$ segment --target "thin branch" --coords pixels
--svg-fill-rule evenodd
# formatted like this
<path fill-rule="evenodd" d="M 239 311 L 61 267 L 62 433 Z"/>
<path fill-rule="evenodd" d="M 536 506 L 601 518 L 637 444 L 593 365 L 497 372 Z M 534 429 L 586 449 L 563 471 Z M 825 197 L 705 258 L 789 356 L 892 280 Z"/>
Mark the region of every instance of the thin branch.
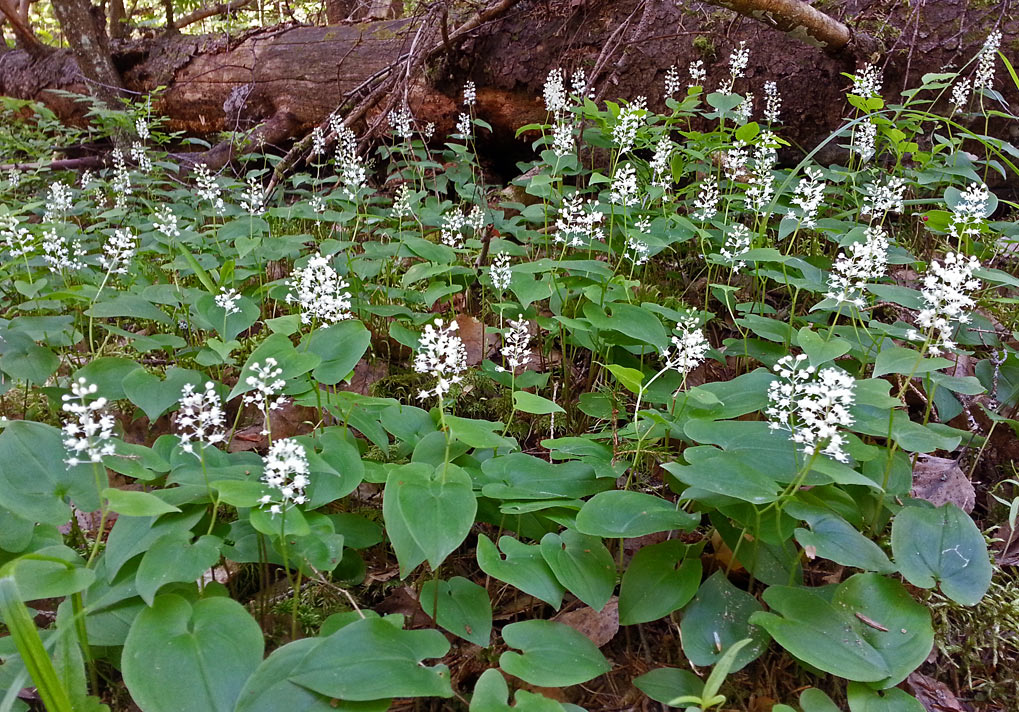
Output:
<path fill-rule="evenodd" d="M 0 14 L 4 15 L 12 25 L 13 31 L 19 42 L 30 55 L 36 57 L 53 50 L 38 40 L 29 24 L 24 20 L 18 10 L 10 4 L 8 0 L 0 0 Z"/>
<path fill-rule="evenodd" d="M 201 8 L 177 20 L 174 25 L 178 30 L 195 23 L 210 17 L 226 14 L 243 8 L 252 3 L 252 0 L 230 0 L 229 2 L 221 3 L 207 7 Z"/>

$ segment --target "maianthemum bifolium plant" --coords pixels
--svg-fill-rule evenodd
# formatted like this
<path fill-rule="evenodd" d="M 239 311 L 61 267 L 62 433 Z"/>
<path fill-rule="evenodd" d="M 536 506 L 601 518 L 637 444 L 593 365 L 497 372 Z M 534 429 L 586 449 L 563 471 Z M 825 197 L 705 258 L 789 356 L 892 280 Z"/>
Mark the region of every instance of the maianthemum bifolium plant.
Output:
<path fill-rule="evenodd" d="M 0 517 L 1 710 L 27 710 L 17 692 L 34 685 L 48 711 L 99 710 L 132 702 L 144 711 L 386 710 L 396 698 L 446 698 L 446 707 L 484 711 L 519 710 L 580 710 L 532 690 L 584 684 L 611 672 L 618 642 L 602 648 L 553 616 L 570 601 L 597 611 L 616 605 L 621 626 L 678 627 L 677 648 L 649 652 L 662 666 L 632 680 L 651 699 L 690 711 L 720 708 L 726 676 L 780 650 L 802 664 L 802 712 L 838 709 L 811 681 L 821 675 L 852 710 L 922 710 L 898 685 L 929 656 L 935 635 L 925 599 L 933 589 L 962 607 L 979 603 L 993 575 L 985 537 L 965 511 L 911 497 L 912 468 L 921 454 L 970 452 L 974 469 L 994 428 L 1018 428 L 1015 246 L 1019 231 L 986 183 L 994 176 L 1016 177 L 1016 147 L 985 134 L 990 117 L 1014 122 L 995 87 L 997 68 L 1013 71 L 993 34 L 975 61 L 957 73 L 933 74 L 889 104 L 872 64 L 852 75 L 846 125 L 790 168 L 783 166 L 779 83 L 747 86 L 748 50 L 735 47 L 723 87 L 708 89 L 701 63 L 666 74 L 666 114 L 652 112 L 645 99 L 595 105 L 584 72 L 551 71 L 545 86 L 546 124 L 522 127 L 540 157 L 520 168 L 515 201 L 496 203 L 474 151 L 475 132 L 486 130 L 470 83 L 454 134 L 439 148 L 406 107 L 391 114 L 392 136 L 369 158 L 340 118 L 314 136 L 306 170 L 267 193 L 271 155 L 238 179 L 198 166 L 184 185 L 161 148 L 168 138 L 144 106 L 133 110 L 139 141 L 96 174 L 8 173 L 2 182 Z M 412 627 L 405 615 L 375 613 L 385 578 L 406 582 L 435 628 Z M 452 643 L 477 645 L 471 678 L 442 663 Z M 821 165 L 813 159 L 832 142 L 845 149 L 846 165 Z M 44 598 L 59 604 L 47 618 L 29 613 Z M 390 371 L 369 390 L 362 372 Z M 406 383 L 395 399 L 382 384 Z"/>

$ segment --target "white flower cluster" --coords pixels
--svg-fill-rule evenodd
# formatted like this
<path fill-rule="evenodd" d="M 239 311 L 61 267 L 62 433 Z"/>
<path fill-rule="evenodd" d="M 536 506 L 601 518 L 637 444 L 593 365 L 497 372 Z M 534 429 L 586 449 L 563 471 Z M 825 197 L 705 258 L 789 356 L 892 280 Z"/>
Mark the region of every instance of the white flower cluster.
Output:
<path fill-rule="evenodd" d="M 516 373 L 518 369 L 525 368 L 529 363 L 531 358 L 530 345 L 531 337 L 529 331 L 528 323 L 523 319 L 523 314 L 518 314 L 517 320 L 509 320 L 510 327 L 506 333 L 502 351 L 507 367 L 496 366 L 496 370 L 502 372 L 509 372 Z"/>
<path fill-rule="evenodd" d="M 86 463 L 101 463 L 103 457 L 115 454 L 115 446 L 112 440 L 114 421 L 113 417 L 103 411 L 107 403 L 107 398 L 101 397 L 91 400 L 98 389 L 97 384 L 89 384 L 84 377 L 80 377 L 77 381 L 71 384 L 71 393 L 62 395 L 63 404 L 62 410 L 74 417 L 62 426 L 64 447 L 69 457 L 63 461 L 70 467 Z"/>
<path fill-rule="evenodd" d="M 773 170 L 777 162 L 777 149 L 778 145 L 777 137 L 769 130 L 764 130 L 754 148 L 751 175 L 746 193 L 747 205 L 752 211 L 761 211 L 774 199 L 774 177 Z"/>
<path fill-rule="evenodd" d="M 388 118 L 389 124 L 395 135 L 404 140 L 408 140 L 412 138 L 413 134 L 412 126 L 413 120 L 412 114 L 407 106 L 402 106 L 397 110 L 390 111 Z M 324 150 L 324 136 L 321 143 Z"/>
<path fill-rule="evenodd" d="M 55 270 L 81 271 L 86 267 L 82 258 L 87 254 L 78 237 L 65 238 L 52 229 L 48 229 L 43 232 L 42 239 L 43 259 L 49 266 Z"/>
<path fill-rule="evenodd" d="M 495 290 L 501 293 L 508 289 L 510 285 L 512 276 L 512 270 L 510 266 L 510 254 L 500 252 L 495 254 L 489 269 L 489 275 Z"/>
<path fill-rule="evenodd" d="M 931 340 L 929 351 L 935 357 L 947 351 L 954 350 L 957 346 L 952 337 L 954 323 L 964 324 L 970 321 L 968 310 L 976 305 L 970 294 L 980 288 L 980 281 L 972 276 L 981 265 L 977 258 L 952 252 L 945 256 L 943 265 L 937 261 L 932 262 L 925 276 L 921 294 L 925 307 L 917 313 L 916 323 L 926 330 Z M 911 340 L 922 340 L 924 337 L 912 329 L 906 336 Z"/>
<path fill-rule="evenodd" d="M 870 117 L 859 125 L 854 132 L 851 150 L 860 155 L 861 163 L 866 163 L 876 155 L 877 125 Z"/>
<path fill-rule="evenodd" d="M 291 290 L 286 297 L 287 303 L 296 303 L 300 306 L 302 323 L 310 324 L 316 321 L 328 324 L 351 318 L 351 294 L 347 289 L 349 285 L 329 264 L 328 258 L 317 253 L 307 261 L 304 268 L 294 271 L 288 283 Z"/>
<path fill-rule="evenodd" d="M 125 208 L 127 201 L 127 197 L 133 193 L 130 176 L 125 159 L 120 148 L 115 148 L 111 154 L 114 166 L 114 175 L 111 185 L 115 195 L 115 208 Z"/>
<path fill-rule="evenodd" d="M 971 86 L 971 78 L 960 78 L 953 87 L 951 94 L 951 103 L 958 109 L 963 109 L 968 105 L 970 96 Z"/>
<path fill-rule="evenodd" d="M 463 207 L 458 207 L 451 212 L 444 215 L 442 219 L 441 232 L 441 241 L 446 245 L 455 249 L 462 248 L 464 244 L 464 230 L 471 229 L 476 233 L 484 227 L 485 223 L 484 209 L 479 205 L 475 205 L 469 214 L 464 212 Z"/>
<path fill-rule="evenodd" d="M 747 264 L 738 258 L 749 251 L 751 246 L 751 233 L 748 227 L 740 223 L 735 223 L 730 229 L 723 247 L 720 251 L 720 255 L 730 264 L 734 273 L 738 273 Z"/>
<path fill-rule="evenodd" d="M 688 72 L 690 79 L 688 87 L 703 86 L 703 84 L 706 79 L 706 70 L 704 69 L 703 60 L 698 59 L 698 60 L 691 62 L 688 66 Z"/>
<path fill-rule="evenodd" d="M 874 225 L 866 228 L 864 241 L 850 244 L 847 250 L 839 253 L 828 280 L 828 291 L 825 296 L 840 303 L 850 303 L 862 309 L 866 304 L 862 293 L 868 281 L 882 277 L 887 266 L 889 242 L 887 234 L 881 226 Z"/>
<path fill-rule="evenodd" d="M 593 241 L 602 239 L 603 235 L 599 226 L 604 217 L 603 213 L 592 209 L 593 201 L 586 201 L 577 193 L 564 197 L 559 212 L 555 227 L 554 242 L 559 243 L 564 243 L 571 247 L 582 247 L 590 245 Z"/>
<path fill-rule="evenodd" d="M 46 223 L 58 219 L 62 219 L 65 213 L 70 210 L 72 206 L 73 194 L 71 187 L 59 181 L 50 184 L 43 219 Z"/>
<path fill-rule="evenodd" d="M 647 110 L 647 102 L 646 97 L 640 96 L 627 106 L 621 109 L 612 131 L 613 139 L 618 149 L 618 155 L 622 155 L 633 149 L 642 120 Z"/>
<path fill-rule="evenodd" d="M 685 376 L 704 361 L 710 345 L 695 317 L 689 317 L 678 322 L 675 328 L 675 334 L 671 335 L 672 346 L 663 354 L 666 367 Z"/>
<path fill-rule="evenodd" d="M 99 256 L 100 265 L 111 274 L 127 274 L 128 266 L 133 258 L 138 245 L 137 237 L 128 229 L 118 229 L 114 230 L 113 235 L 107 239 L 103 246 L 103 254 Z"/>
<path fill-rule="evenodd" d="M 224 287 L 214 297 L 214 302 L 216 306 L 224 310 L 226 316 L 237 313 L 241 311 L 237 304 L 242 296 L 233 288 L 228 289 Z"/>
<path fill-rule="evenodd" d="M 196 190 L 198 197 L 211 203 L 216 213 L 221 215 L 225 210 L 225 204 L 221 196 L 221 190 L 214 175 L 212 174 L 207 165 L 203 163 L 199 163 L 195 167 Z"/>
<path fill-rule="evenodd" d="M 881 72 L 874 63 L 867 63 L 857 75 L 853 77 L 853 87 L 850 92 L 862 98 L 870 98 L 876 96 L 880 96 L 882 88 L 882 81 Z"/>
<path fill-rule="evenodd" d="M 281 514 L 295 505 L 301 505 L 307 502 L 305 490 L 309 483 L 310 467 L 304 447 L 296 440 L 287 438 L 274 442 L 263 460 L 264 468 L 262 478 L 262 482 L 280 493 L 277 497 L 267 494 L 259 499 L 259 504 L 263 509 L 267 507 L 271 515 Z"/>
<path fill-rule="evenodd" d="M 751 119 L 753 111 L 754 96 L 752 92 L 747 92 L 743 100 L 734 110 L 736 125 L 742 125 L 748 123 Z"/>
<path fill-rule="evenodd" d="M 948 230 L 950 235 L 959 239 L 966 237 L 974 237 L 980 234 L 991 195 L 987 185 L 973 182 L 966 190 L 962 191 L 959 202 L 951 208 L 953 214 Z"/>
<path fill-rule="evenodd" d="M 722 156 L 723 169 L 731 179 L 738 180 L 743 179 L 747 165 L 750 159 L 750 155 L 748 144 L 744 141 L 737 139 Z"/>
<path fill-rule="evenodd" d="M 565 86 L 565 81 L 563 73 L 560 68 L 553 68 L 547 75 L 543 90 L 543 95 L 546 109 L 550 114 L 557 115 L 567 111 L 569 107 L 569 100 Z"/>
<path fill-rule="evenodd" d="M 835 367 L 829 367 L 817 372 L 815 368 L 806 364 L 806 354 L 794 356 L 788 355 L 780 359 L 774 368 L 780 379 L 771 383 L 768 393 L 769 405 L 765 412 L 771 422 L 770 429 L 790 431 L 792 441 L 803 446 L 803 452 L 810 457 L 819 452 L 845 464 L 850 459 L 844 449 L 847 440 L 838 427 L 853 425 L 854 419 L 849 410 L 854 401 L 855 379 L 849 374 Z"/>
<path fill-rule="evenodd" d="M 610 190 L 610 200 L 625 207 L 637 204 L 638 186 L 635 166 L 629 162 L 618 167 L 612 179 Z"/>
<path fill-rule="evenodd" d="M 35 248 L 34 236 L 25 228 L 21 226 L 19 219 L 12 215 L 0 216 L 0 240 L 12 258 L 24 257 L 33 253 Z"/>
<path fill-rule="evenodd" d="M 245 379 L 245 383 L 254 390 L 243 395 L 242 401 L 243 405 L 253 405 L 270 410 L 277 410 L 285 404 L 285 397 L 280 394 L 286 384 L 285 380 L 278 378 L 283 372 L 282 368 L 278 366 L 275 358 L 267 357 L 263 366 L 258 362 L 253 362 L 250 367 L 251 374 Z M 268 434 L 268 427 L 262 431 L 263 436 Z M 266 413 L 266 426 L 268 426 L 268 413 Z"/>
<path fill-rule="evenodd" d="M 367 184 L 367 166 L 357 152 L 357 144 L 356 137 L 351 129 L 334 121 L 334 129 L 338 140 L 335 155 L 335 160 L 340 166 L 340 181 L 342 185 L 342 191 L 351 201 L 356 200 L 360 192 Z"/>
<path fill-rule="evenodd" d="M 557 119 L 552 129 L 552 150 L 557 157 L 561 158 L 571 154 L 574 150 L 575 146 L 574 139 L 574 128 L 572 123 L 564 117 Z"/>
<path fill-rule="evenodd" d="M 694 203 L 695 210 L 692 214 L 693 218 L 702 222 L 710 219 L 716 215 L 720 194 L 717 179 L 713 176 L 709 176 L 702 181 L 697 197 Z"/>
<path fill-rule="evenodd" d="M 463 91 L 463 95 L 464 105 L 468 107 L 472 107 L 476 104 L 477 98 L 477 94 L 475 82 L 469 79 L 465 84 Z"/>
<path fill-rule="evenodd" d="M 265 212 L 266 191 L 257 177 L 252 175 L 247 178 L 247 187 L 240 199 L 240 203 L 243 205 L 250 215 L 255 216 L 260 215 Z"/>
<path fill-rule="evenodd" d="M 974 77 L 973 86 L 978 89 L 984 87 L 992 90 L 995 71 L 995 63 L 1003 34 L 997 29 L 989 34 L 978 56 L 978 65 Z"/>
<path fill-rule="evenodd" d="M 467 369 L 467 358 L 466 347 L 457 333 L 458 325 L 455 320 L 444 326 L 443 319 L 436 319 L 434 324 L 428 324 L 420 338 L 418 351 L 414 361 L 414 370 L 419 373 L 426 373 L 437 379 L 436 385 L 430 390 L 424 389 L 419 392 L 419 398 L 423 400 L 434 395 L 441 400 L 451 389 L 452 385 L 460 382 L 463 378 L 459 374 Z"/>
<path fill-rule="evenodd" d="M 865 188 L 865 195 L 863 205 L 861 209 L 861 216 L 878 216 L 888 212 L 902 212 L 904 207 L 904 196 L 906 188 L 906 181 L 900 177 L 890 177 L 884 184 L 877 181 L 868 184 Z"/>
<path fill-rule="evenodd" d="M 630 234 L 627 238 L 624 252 L 624 256 L 630 259 L 635 266 L 643 265 L 649 260 L 650 254 L 650 250 L 649 245 L 645 241 Z M 634 226 L 642 236 L 650 234 L 650 220 L 646 217 L 637 221 Z"/>
<path fill-rule="evenodd" d="M 391 210 L 391 215 L 396 218 L 401 220 L 412 215 L 413 211 L 410 203 L 412 195 L 410 185 L 406 182 L 401 184 L 397 190 Z"/>
<path fill-rule="evenodd" d="M 135 120 L 135 127 L 136 133 L 141 140 L 145 141 L 149 139 L 151 134 L 149 124 L 142 116 Z"/>
<path fill-rule="evenodd" d="M 169 206 L 161 206 L 157 211 L 152 222 L 153 229 L 172 239 L 179 237 L 181 233 L 178 223 L 180 221 Z"/>
<path fill-rule="evenodd" d="M 764 116 L 767 121 L 773 123 L 780 122 L 781 98 L 775 81 L 769 81 L 764 84 L 765 102 Z"/>
<path fill-rule="evenodd" d="M 749 51 L 746 47 L 746 41 L 741 41 L 739 47 L 733 50 L 730 56 L 729 66 L 730 72 L 730 77 L 724 85 L 718 90 L 722 93 L 731 93 L 734 85 L 735 81 L 743 76 L 747 68 L 749 60 Z"/>
<path fill-rule="evenodd" d="M 682 86 L 677 67 L 673 64 L 666 72 L 664 80 L 664 98 L 668 99 L 673 98 L 675 94 L 679 92 Z"/>
<path fill-rule="evenodd" d="M 153 165 L 144 145 L 137 141 L 132 143 L 130 150 L 131 159 L 134 160 L 139 170 L 143 173 L 149 173 L 152 169 Z"/>
<path fill-rule="evenodd" d="M 220 396 L 216 392 L 213 381 L 205 382 L 204 391 L 196 391 L 192 384 L 186 384 L 183 388 L 179 401 L 180 409 L 176 421 L 180 434 L 181 449 L 194 455 L 194 443 L 204 446 L 212 446 L 225 440 L 225 417 Z"/>
<path fill-rule="evenodd" d="M 667 190 L 671 187 L 673 180 L 671 165 L 671 161 L 673 153 L 673 144 L 667 133 L 663 135 L 656 145 L 652 159 L 650 163 L 650 167 L 652 174 L 652 185 Z"/>
<path fill-rule="evenodd" d="M 818 209 L 823 201 L 826 183 L 823 179 L 823 174 L 821 170 L 812 166 L 805 169 L 806 177 L 801 179 L 798 183 L 791 202 L 800 208 L 801 213 L 798 217 L 803 228 L 815 228 Z"/>
<path fill-rule="evenodd" d="M 472 135 L 472 120 L 469 114 L 465 113 L 460 113 L 456 124 L 455 133 L 465 138 L 469 139 Z"/>

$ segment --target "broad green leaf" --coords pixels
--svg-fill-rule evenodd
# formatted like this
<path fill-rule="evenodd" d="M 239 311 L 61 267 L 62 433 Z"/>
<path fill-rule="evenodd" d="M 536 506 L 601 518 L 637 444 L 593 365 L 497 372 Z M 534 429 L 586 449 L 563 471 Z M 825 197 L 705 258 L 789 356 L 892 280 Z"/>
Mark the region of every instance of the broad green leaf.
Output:
<path fill-rule="evenodd" d="M 252 386 L 247 383 L 247 377 L 252 374 L 252 365 L 256 363 L 264 368 L 268 359 L 276 359 L 276 368 L 283 369 L 279 379 L 290 381 L 316 368 L 323 361 L 318 354 L 305 351 L 297 351 L 287 335 L 277 333 L 271 335 L 260 344 L 250 355 L 243 366 L 239 380 L 228 396 L 227 401 L 251 390 Z"/>
<path fill-rule="evenodd" d="M 642 372 L 636 369 L 621 366 L 617 364 L 606 364 L 605 368 L 614 375 L 619 382 L 626 388 L 634 393 L 640 393 L 644 376 Z"/>
<path fill-rule="evenodd" d="M 92 306 L 83 313 L 88 317 L 102 318 L 126 317 L 143 320 L 154 321 L 164 324 L 173 324 L 172 320 L 165 313 L 150 302 L 136 294 L 118 293 Z"/>
<path fill-rule="evenodd" d="M 305 638 L 287 644 L 276 650 L 264 660 L 248 680 L 240 694 L 235 712 L 324 712 L 384 712 L 389 709 L 391 701 L 387 699 L 358 702 L 339 700 L 315 692 L 292 682 L 289 677 L 299 670 L 300 665 L 310 651 L 320 643 L 321 639 Z"/>
<path fill-rule="evenodd" d="M 232 712 L 241 690 L 261 661 L 264 642 L 261 628 L 240 603 L 228 598 L 214 597 L 199 600 L 192 604 L 177 594 L 156 596 L 152 607 L 142 610 L 135 619 L 125 642 L 121 662 L 124 681 L 135 703 L 146 712 L 178 712 L 183 709 L 211 712 Z"/>
<path fill-rule="evenodd" d="M 477 505 L 470 477 L 461 469 L 453 465 L 444 465 L 437 468 L 423 463 L 411 463 L 392 470 L 386 482 L 385 502 L 390 504 L 388 513 L 384 505 L 384 515 L 388 529 L 393 518 L 398 516 L 418 551 L 422 552 L 434 570 L 463 542 L 474 522 Z M 394 549 L 398 543 L 393 539 Z"/>
<path fill-rule="evenodd" d="M 155 517 L 126 517 L 118 518 L 109 534 L 103 558 L 105 565 L 107 581 L 111 582 L 123 566 L 131 559 L 147 550 L 155 541 L 168 534 L 175 532 L 188 532 L 205 514 L 205 507 L 195 507 L 187 511 Z"/>
<path fill-rule="evenodd" d="M 586 502 L 577 516 L 576 527 L 581 533 L 606 538 L 633 538 L 659 532 L 680 529 L 689 530 L 695 527 L 700 518 L 678 509 L 676 505 L 661 498 L 638 492 L 619 490 L 610 490 L 596 495 Z"/>
<path fill-rule="evenodd" d="M 751 621 L 767 630 L 778 643 L 794 656 L 824 671 L 852 680 L 872 683 L 882 688 L 896 685 L 925 660 L 933 644 L 933 633 L 928 610 L 914 600 L 899 582 L 875 574 L 856 574 L 839 585 L 830 601 L 816 592 L 803 588 L 772 586 L 765 591 L 764 598 L 772 610 L 755 614 Z"/>
<path fill-rule="evenodd" d="M 568 590 L 593 609 L 600 611 L 610 599 L 616 583 L 616 568 L 612 557 L 599 538 L 585 535 L 567 528 L 562 534 L 547 533 L 540 542 L 541 554 L 560 583 Z"/>
<path fill-rule="evenodd" d="M 687 448 L 684 455 L 691 464 L 667 463 L 661 466 L 683 483 L 701 489 L 756 504 L 766 504 L 778 498 L 779 486 L 773 478 L 750 465 L 745 459 L 735 454 L 721 451 L 713 447 L 698 447 Z"/>
<path fill-rule="evenodd" d="M 837 337 L 824 339 L 806 325 L 797 332 L 799 346 L 807 353 L 811 366 L 815 368 L 838 358 L 849 352 L 851 348 L 851 344 L 843 339 Z"/>
<path fill-rule="evenodd" d="M 827 694 L 816 688 L 808 688 L 801 693 L 799 700 L 801 706 L 804 712 L 843 712 L 830 698 Z"/>
<path fill-rule="evenodd" d="M 730 583 L 722 571 L 718 571 L 702 583 L 694 599 L 684 610 L 681 625 L 683 652 L 694 665 L 715 665 L 728 649 L 743 639 L 750 638 L 752 642 L 740 651 L 732 668 L 733 672 L 740 670 L 760 655 L 767 645 L 767 634 L 750 622 L 751 616 L 763 608 L 754 597 Z"/>
<path fill-rule="evenodd" d="M 312 372 L 313 377 L 320 383 L 327 385 L 335 385 L 348 376 L 366 352 L 371 341 L 371 333 L 360 321 L 347 320 L 322 328 L 315 329 L 305 339 L 308 350 L 320 356 L 322 361 Z"/>
<path fill-rule="evenodd" d="M 808 555 L 812 558 L 816 555 L 842 565 L 883 573 L 893 573 L 896 568 L 877 544 L 860 533 L 855 527 L 831 511 L 794 502 L 787 506 L 785 511 L 793 516 L 806 521 L 810 524 L 810 531 L 800 528 L 796 529 L 795 534 L 796 539 L 804 548 L 811 547 L 813 553 Z"/>
<path fill-rule="evenodd" d="M 558 702 L 543 696 L 523 690 L 518 690 L 515 694 L 515 703 L 512 707 L 508 704 L 509 688 L 505 679 L 498 669 L 490 668 L 480 676 L 475 686 L 469 709 L 472 712 L 563 712 L 566 708 Z"/>
<path fill-rule="evenodd" d="M 219 561 L 222 541 L 216 536 L 203 536 L 193 543 L 189 542 L 190 536 L 185 533 L 173 533 L 165 536 L 155 542 L 143 555 L 136 574 L 136 586 L 138 593 L 147 605 L 152 605 L 155 595 L 162 586 L 167 583 L 195 581 Z"/>
<path fill-rule="evenodd" d="M 987 591 L 993 573 L 983 535 L 971 518 L 954 504 L 948 503 L 936 509 L 923 505 L 909 506 L 901 510 L 893 521 L 891 540 L 893 553 L 900 572 L 912 584 L 921 588 L 931 588 L 938 584 L 945 595 L 965 606 L 976 605 Z"/>
<path fill-rule="evenodd" d="M 922 358 L 919 352 L 913 349 L 896 346 L 887 346 L 879 352 L 876 359 L 872 376 L 876 378 L 889 374 L 896 374 L 917 375 L 934 371 L 953 366 L 953 362 L 943 358 Z"/>
<path fill-rule="evenodd" d="M 451 437 L 473 448 L 486 449 L 507 448 L 516 449 L 516 443 L 512 438 L 504 437 L 498 432 L 504 428 L 504 424 L 487 421 L 446 415 L 445 420 Z"/>
<path fill-rule="evenodd" d="M 367 701 L 393 697 L 452 697 L 449 672 L 445 665 L 423 666 L 422 660 L 443 657 L 451 647 L 445 637 L 437 630 L 401 630 L 389 622 L 378 618 L 365 618 L 346 625 L 311 648 L 288 678 L 291 682 L 323 695 L 343 700 Z"/>
<path fill-rule="evenodd" d="M 847 694 L 850 712 L 926 712 L 927 708 L 914 697 L 899 688 L 893 688 L 879 692 L 864 684 L 852 682 L 847 686 Z"/>
<path fill-rule="evenodd" d="M 508 624 L 502 630 L 502 638 L 509 647 L 519 649 L 522 653 L 507 651 L 500 656 L 499 665 L 506 672 L 530 684 L 545 687 L 563 687 L 585 682 L 609 671 L 611 666 L 591 640 L 571 627 L 558 622 L 543 620 L 532 620 Z"/>
<path fill-rule="evenodd" d="M 492 625 L 492 607 L 487 591 L 482 587 L 463 577 L 453 577 L 447 581 L 431 579 L 422 584 L 419 601 L 423 611 L 441 627 L 457 636 L 482 647 L 489 647 Z"/>
<path fill-rule="evenodd" d="M 499 547 L 505 555 L 505 559 L 501 557 L 494 544 L 484 534 L 478 536 L 476 554 L 479 566 L 483 572 L 549 604 L 557 610 L 561 605 L 564 591 L 551 569 L 542 556 L 539 545 L 527 545 L 509 536 L 504 536 L 499 539 Z"/>
<path fill-rule="evenodd" d="M 183 387 L 188 383 L 197 388 L 207 381 L 200 372 L 189 369 L 170 367 L 166 372 L 165 381 L 143 369 L 137 369 L 130 372 L 122 381 L 122 387 L 126 397 L 143 411 L 151 423 L 176 404 L 182 396 Z"/>
<path fill-rule="evenodd" d="M 95 572 L 85 567 L 85 562 L 74 550 L 61 544 L 41 548 L 5 564 L 6 575 L 13 574 L 18 590 L 25 601 L 64 596 L 84 590 L 90 586 L 95 579 Z"/>
<path fill-rule="evenodd" d="M 621 625 L 630 625 L 657 620 L 686 605 L 696 593 L 701 580 L 702 566 L 700 558 L 696 556 L 687 557 L 688 547 L 679 540 L 671 540 L 643 547 L 633 556 L 622 577 L 619 598 L 619 620 Z"/>
<path fill-rule="evenodd" d="M 514 500 L 576 499 L 613 487 L 613 482 L 605 479 L 599 480 L 592 465 L 576 461 L 554 464 L 536 457 L 522 453 L 512 453 L 508 455 L 488 459 L 482 465 L 481 489 L 483 496 L 499 500 Z"/>
<path fill-rule="evenodd" d="M 704 687 L 704 682 L 691 671 L 675 668 L 658 668 L 633 679 L 633 684 L 651 699 L 666 704 L 677 697 L 688 696 L 700 696 Z"/>
<path fill-rule="evenodd" d="M 107 488 L 102 491 L 101 495 L 107 502 L 108 509 L 125 516 L 137 516 L 150 517 L 173 512 L 181 512 L 179 508 L 169 504 L 157 496 L 148 492 Z"/>
<path fill-rule="evenodd" d="M 564 413 L 566 412 L 562 407 L 550 400 L 526 391 L 515 391 L 513 394 L 513 402 L 515 409 L 525 413 L 541 415 L 555 413 Z"/>
<path fill-rule="evenodd" d="M 229 341 L 235 338 L 242 332 L 250 328 L 258 319 L 260 315 L 260 308 L 252 299 L 240 295 L 233 304 L 234 310 L 228 315 L 225 309 L 217 305 L 215 300 L 219 292 L 214 293 L 204 293 L 195 304 L 195 311 L 201 318 L 197 320 L 200 325 L 202 320 L 220 336 L 223 341 Z"/>

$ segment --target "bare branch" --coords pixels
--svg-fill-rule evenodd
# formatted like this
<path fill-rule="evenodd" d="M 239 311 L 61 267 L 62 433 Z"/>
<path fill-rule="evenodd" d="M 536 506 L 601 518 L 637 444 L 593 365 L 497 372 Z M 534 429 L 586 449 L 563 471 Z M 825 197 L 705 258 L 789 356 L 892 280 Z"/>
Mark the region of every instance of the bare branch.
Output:
<path fill-rule="evenodd" d="M 50 48 L 40 42 L 29 25 L 23 18 L 20 12 L 7 0 L 0 0 L 0 14 L 4 15 L 10 22 L 15 35 L 20 45 L 34 57 L 49 52 Z"/>
<path fill-rule="evenodd" d="M 852 33 L 846 25 L 800 0 L 706 0 L 712 4 L 726 8 L 780 30 L 802 41 L 821 47 L 830 52 L 841 50 L 849 44 L 852 38 Z"/>
<path fill-rule="evenodd" d="M 177 29 L 181 29 L 187 26 L 205 19 L 211 17 L 229 13 L 243 8 L 252 3 L 252 0 L 230 0 L 229 2 L 221 3 L 206 7 L 201 8 L 177 20 L 174 24 Z"/>

